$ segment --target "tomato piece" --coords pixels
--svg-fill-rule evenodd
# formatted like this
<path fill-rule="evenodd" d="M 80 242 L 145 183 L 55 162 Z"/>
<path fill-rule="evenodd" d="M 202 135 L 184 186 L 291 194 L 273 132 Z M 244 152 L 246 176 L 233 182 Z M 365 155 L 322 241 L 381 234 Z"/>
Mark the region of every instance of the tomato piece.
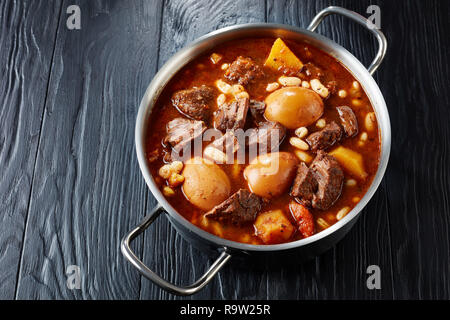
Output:
<path fill-rule="evenodd" d="M 304 238 L 314 235 L 314 218 L 310 211 L 305 206 L 294 201 L 291 201 L 289 204 L 290 211 L 296 222 L 298 226 L 298 229 Z"/>

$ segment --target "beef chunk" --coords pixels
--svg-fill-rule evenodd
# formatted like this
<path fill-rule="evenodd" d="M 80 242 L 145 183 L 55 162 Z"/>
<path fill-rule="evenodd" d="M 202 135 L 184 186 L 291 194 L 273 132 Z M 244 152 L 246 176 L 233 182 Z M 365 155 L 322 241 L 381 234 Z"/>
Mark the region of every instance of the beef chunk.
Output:
<path fill-rule="evenodd" d="M 228 129 L 233 130 L 245 127 L 244 126 L 249 107 L 249 98 L 242 98 L 227 104 L 223 104 L 214 114 L 214 126 L 216 129 L 224 131 Z"/>
<path fill-rule="evenodd" d="M 356 116 L 350 107 L 346 106 L 341 106 L 336 108 L 338 112 L 344 131 L 347 137 L 351 137 L 355 136 L 358 132 L 358 124 Z"/>
<path fill-rule="evenodd" d="M 297 174 L 291 191 L 291 195 L 297 197 L 301 202 L 307 206 L 311 206 L 316 209 L 325 210 L 332 206 L 339 197 L 342 189 L 344 174 L 337 160 L 323 151 L 319 150 L 315 159 L 309 168 L 302 162 L 298 168 Z"/>
<path fill-rule="evenodd" d="M 313 172 L 318 184 L 318 189 L 313 198 L 312 203 L 312 207 L 321 210 L 325 210 L 332 206 L 339 197 L 341 193 L 344 179 L 344 174 L 339 164 L 335 158 L 320 150 L 310 167 Z"/>
<path fill-rule="evenodd" d="M 265 121 L 264 114 L 266 106 L 264 102 L 255 100 L 250 100 L 249 109 L 254 122 L 256 125 L 261 122 Z"/>
<path fill-rule="evenodd" d="M 311 206 L 314 194 L 316 193 L 318 187 L 318 183 L 314 175 L 314 172 L 308 168 L 304 162 L 301 162 L 297 170 L 297 174 L 294 181 L 291 191 L 291 195 L 300 199 L 302 203 L 303 203 L 307 206 Z"/>
<path fill-rule="evenodd" d="M 179 152 L 187 146 L 194 140 L 201 137 L 206 128 L 203 121 L 199 121 L 186 119 L 181 117 L 171 120 L 166 126 L 166 130 L 167 134 L 164 140 L 164 144 L 168 144 L 173 147 L 175 151 Z"/>
<path fill-rule="evenodd" d="M 282 125 L 277 122 L 267 121 L 259 123 L 258 128 L 253 130 L 248 139 L 248 145 L 250 150 L 256 150 L 255 145 L 259 145 L 259 154 L 272 152 L 276 150 L 282 142 L 286 134 L 286 129 Z"/>
<path fill-rule="evenodd" d="M 330 94 L 334 94 L 336 92 L 337 86 L 337 82 L 333 73 L 329 72 L 325 72 L 320 68 L 314 64 L 309 62 L 304 65 L 303 70 L 304 74 L 311 79 L 318 79 L 328 90 Z"/>
<path fill-rule="evenodd" d="M 253 80 L 265 76 L 262 70 L 251 58 L 239 56 L 230 66 L 225 73 L 225 77 L 230 80 L 240 82 L 238 83 L 242 85 L 246 85 Z"/>
<path fill-rule="evenodd" d="M 183 114 L 190 118 L 197 120 L 207 120 L 210 113 L 211 104 L 214 102 L 215 93 L 215 89 L 208 86 L 203 85 L 200 87 L 194 87 L 190 89 L 176 91 L 172 97 L 172 102 L 175 107 Z"/>
<path fill-rule="evenodd" d="M 220 221 L 230 222 L 236 225 L 240 225 L 246 223 L 255 221 L 257 215 L 261 209 L 263 203 L 263 199 L 245 189 L 241 189 L 226 200 L 212 209 L 212 210 L 205 214 L 205 217 Z"/>
<path fill-rule="evenodd" d="M 328 148 L 332 146 L 341 139 L 342 135 L 342 128 L 333 121 L 326 125 L 322 130 L 315 132 L 308 136 L 306 140 L 310 146 L 312 151 L 323 150 Z"/>

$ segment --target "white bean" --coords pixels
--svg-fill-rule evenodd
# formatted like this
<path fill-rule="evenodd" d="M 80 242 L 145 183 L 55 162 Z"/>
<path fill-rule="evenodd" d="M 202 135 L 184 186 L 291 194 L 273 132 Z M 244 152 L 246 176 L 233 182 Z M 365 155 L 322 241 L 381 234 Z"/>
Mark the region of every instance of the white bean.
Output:
<path fill-rule="evenodd" d="M 230 85 L 222 80 L 218 79 L 215 83 L 216 86 L 221 92 L 226 94 L 230 92 L 231 90 L 231 85 Z"/>
<path fill-rule="evenodd" d="M 339 220 L 340 220 L 346 216 L 350 210 L 350 207 L 342 207 L 344 208 L 340 209 L 336 215 L 336 219 Z"/>
<path fill-rule="evenodd" d="M 295 150 L 294 152 L 295 154 L 302 162 L 309 163 L 313 160 L 313 157 L 306 152 L 301 150 Z"/>
<path fill-rule="evenodd" d="M 365 126 L 368 131 L 374 131 L 376 126 L 376 117 L 374 112 L 369 112 L 371 113 L 367 113 L 365 117 Z"/>
<path fill-rule="evenodd" d="M 329 90 L 317 79 L 312 79 L 310 82 L 311 88 L 318 94 L 322 97 L 324 98 L 328 97 L 329 93 Z"/>
<path fill-rule="evenodd" d="M 360 136 L 360 140 L 363 141 L 367 141 L 368 137 L 368 136 L 367 132 L 362 132 Z"/>
<path fill-rule="evenodd" d="M 321 128 L 321 129 L 325 127 L 326 126 L 326 122 L 325 119 L 322 118 L 320 119 L 316 122 L 316 127 Z"/>
<path fill-rule="evenodd" d="M 217 105 L 219 106 L 225 103 L 226 99 L 225 93 L 224 95 L 223 93 L 221 94 L 217 97 Z"/>
<path fill-rule="evenodd" d="M 279 86 L 279 83 L 275 82 L 271 83 L 269 83 L 266 88 L 266 91 L 270 92 L 274 91 L 279 88 L 280 84 Z"/>
<path fill-rule="evenodd" d="M 177 187 L 184 183 L 185 178 L 184 176 L 177 173 L 172 173 L 168 180 L 170 187 Z"/>
<path fill-rule="evenodd" d="M 223 164 L 227 162 L 227 157 L 225 153 L 211 146 L 209 146 L 204 149 L 204 155 L 205 157 L 210 159 L 219 164 Z"/>
<path fill-rule="evenodd" d="M 179 161 L 173 161 L 170 165 L 174 172 L 176 173 L 180 173 L 182 171 L 184 164 L 183 166 L 183 162 Z"/>
<path fill-rule="evenodd" d="M 175 192 L 172 188 L 168 186 L 164 186 L 163 189 L 163 194 L 166 196 L 172 196 L 176 193 Z"/>
<path fill-rule="evenodd" d="M 338 96 L 341 98 L 345 98 L 347 95 L 347 91 L 343 90 L 339 90 L 338 92 Z"/>
<path fill-rule="evenodd" d="M 237 93 L 245 91 L 245 89 L 242 85 L 238 84 L 235 84 L 231 86 L 231 88 L 230 92 L 234 95 L 238 94 Z"/>
<path fill-rule="evenodd" d="M 308 129 L 305 127 L 300 127 L 295 130 L 295 134 L 300 138 L 304 138 L 308 133 Z"/>
<path fill-rule="evenodd" d="M 318 218 L 317 220 L 317 224 L 324 229 L 328 228 L 330 225 L 322 218 Z"/>
<path fill-rule="evenodd" d="M 289 141 L 292 146 L 296 147 L 296 148 L 304 151 L 309 150 L 309 146 L 306 142 L 299 138 L 295 137 L 291 137 Z"/>
<path fill-rule="evenodd" d="M 362 104 L 362 100 L 360 99 L 352 99 L 352 104 L 355 106 L 361 106 Z"/>
<path fill-rule="evenodd" d="M 249 99 L 249 94 L 245 91 L 241 91 L 243 92 L 240 92 L 236 94 L 235 93 L 235 97 L 236 99 L 245 98 Z"/>
<path fill-rule="evenodd" d="M 279 77 L 278 81 L 281 85 L 286 86 L 300 86 L 301 82 L 301 79 L 297 77 L 290 77 L 283 76 Z"/>
<path fill-rule="evenodd" d="M 180 161 L 175 161 L 171 163 L 163 165 L 159 170 L 158 174 L 163 178 L 165 179 L 169 179 L 170 176 L 174 173 L 180 173 L 183 168 L 183 163 Z"/>

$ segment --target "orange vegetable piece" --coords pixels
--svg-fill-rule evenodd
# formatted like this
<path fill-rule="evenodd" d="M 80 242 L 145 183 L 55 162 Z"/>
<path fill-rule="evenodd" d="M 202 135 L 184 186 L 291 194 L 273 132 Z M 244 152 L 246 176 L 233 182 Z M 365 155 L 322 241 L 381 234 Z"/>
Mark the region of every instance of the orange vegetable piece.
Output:
<path fill-rule="evenodd" d="M 297 72 L 301 70 L 303 66 L 303 64 L 291 50 L 287 46 L 281 38 L 277 38 L 273 44 L 269 55 L 264 65 L 273 69 L 278 70 L 287 69 L 294 72 Z"/>
<path fill-rule="evenodd" d="M 302 235 L 304 239 L 314 234 L 314 218 L 310 211 L 305 206 L 294 201 L 289 202 L 289 206 L 291 213 L 298 225 L 298 230 Z"/>
<path fill-rule="evenodd" d="M 334 156 L 344 169 L 357 178 L 362 180 L 367 178 L 368 174 L 366 172 L 364 168 L 364 163 L 362 155 L 359 153 L 350 149 L 340 146 L 328 153 L 333 156 Z"/>
<path fill-rule="evenodd" d="M 283 210 L 273 210 L 259 214 L 254 224 L 256 231 L 256 235 L 266 244 L 275 244 L 285 242 L 289 239 L 295 230 L 294 226 L 290 222 L 284 215 Z"/>

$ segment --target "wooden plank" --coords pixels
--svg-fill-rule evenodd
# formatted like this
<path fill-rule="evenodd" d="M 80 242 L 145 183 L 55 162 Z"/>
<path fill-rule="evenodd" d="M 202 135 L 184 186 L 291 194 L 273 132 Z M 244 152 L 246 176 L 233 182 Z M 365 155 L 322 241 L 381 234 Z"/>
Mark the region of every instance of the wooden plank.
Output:
<path fill-rule="evenodd" d="M 396 290 L 395 297 L 401 299 L 450 299 L 450 248 L 449 239 L 450 205 L 449 201 L 450 181 L 449 169 L 450 131 L 449 125 L 450 117 L 449 109 L 450 103 L 448 50 L 450 42 L 447 32 L 450 28 L 448 17 L 450 13 L 450 4 L 446 1 L 415 1 L 407 6 L 397 2 L 386 2 L 384 11 L 389 21 L 386 31 L 391 46 L 385 61 L 386 69 L 377 76 L 389 107 L 393 134 L 393 146 L 386 179 L 386 192 L 389 196 L 388 204 L 393 250 L 393 277 Z"/>
<path fill-rule="evenodd" d="M 54 65 L 51 76 L 49 90 L 50 94 L 45 110 L 43 127 L 37 160 L 17 293 L 18 299 L 122 299 L 139 298 L 140 275 L 122 257 L 119 248 L 120 238 L 142 218 L 145 211 L 148 192 L 138 167 L 134 147 L 134 133 L 135 119 L 141 98 L 156 69 L 161 7 L 161 2 L 133 1 L 65 1 L 57 40 Z M 65 9 L 71 4 L 79 4 L 81 11 L 81 30 L 67 30 Z M 66 285 L 66 270 L 69 265 L 80 266 L 81 290 L 70 290 Z M 139 253 L 142 247 L 138 242 L 134 249 Z"/>
<path fill-rule="evenodd" d="M 117 298 L 176 299 L 139 276 L 120 254 L 118 248 L 120 237 L 156 203 L 149 195 L 138 170 L 133 144 L 135 115 L 140 98 L 155 72 L 171 55 L 193 39 L 218 27 L 252 21 L 276 21 L 305 27 L 319 10 L 331 4 L 327 1 L 254 1 L 204 1 L 172 1 L 165 3 L 160 62 L 157 56 L 162 2 L 74 1 L 82 6 L 82 31 L 68 31 L 65 27 L 65 8 L 73 2 L 64 2 L 48 91 L 47 83 L 53 47 L 47 45 L 55 34 L 59 8 L 52 8 L 54 15 L 36 14 L 48 7 L 38 2 L 15 3 L 1 2 L 0 61 L 11 61 L 2 71 L 0 116 L 0 165 L 3 171 L 0 182 L 0 210 L 2 217 L 0 228 L 0 298 L 13 298 L 15 278 L 26 217 L 29 213 L 16 298 Z M 445 30 L 450 30 L 450 6 L 449 2 L 332 1 L 336 4 L 363 13 L 369 4 L 378 4 L 382 11 L 382 28 L 388 38 L 389 50 L 382 67 L 375 75 L 389 107 L 393 132 L 393 143 L 389 167 L 383 183 L 348 236 L 332 250 L 306 264 L 292 261 L 278 268 L 265 263 L 233 261 L 202 291 L 192 298 L 232 298 L 317 299 L 450 298 L 449 181 L 449 67 L 446 50 L 450 45 Z M 173 282 L 186 284 L 199 277 L 213 259 L 193 248 L 171 228 L 162 216 L 135 247 L 138 254 L 144 249 L 146 263 L 157 272 Z M 339 17 L 329 17 L 317 31 L 343 44 L 368 66 L 375 52 L 374 40 L 359 26 Z M 370 264 L 380 265 L 382 273 L 382 290 L 370 291 L 365 287 L 366 267 Z M 67 290 L 65 271 L 70 264 L 80 265 L 82 274 L 82 290 Z M 25 79 L 36 79 L 32 87 L 25 86 Z M 6 32 L 14 29 L 23 30 L 15 35 Z M 41 133 L 40 126 L 44 103 L 45 107 Z M 12 19 L 16 16 L 30 17 L 26 19 Z"/>
<path fill-rule="evenodd" d="M 56 3 L 52 6 L 48 6 L 46 1 L 1 1 L 0 6 L 0 61 L 2 61 L 0 76 L 0 141 L 0 268 L 0 299 L 12 299 L 16 288 L 17 274 L 21 252 L 26 219 L 27 215 L 35 161 L 41 127 L 41 121 L 45 102 L 55 39 L 60 11 L 60 4 Z"/>
<path fill-rule="evenodd" d="M 207 33 L 222 27 L 249 22 L 260 22 L 265 20 L 265 1 L 254 0 L 250 1 L 237 0 L 216 1 L 176 0 L 165 2 L 163 13 L 163 23 L 161 32 L 160 67 L 176 52 L 193 40 Z M 187 284 L 192 282 L 204 272 L 213 260 L 204 253 L 193 248 L 190 244 L 183 240 L 169 224 L 165 217 L 160 217 L 145 234 L 144 262 L 153 270 L 165 278 L 176 283 Z M 257 292 L 244 284 L 250 284 L 254 277 L 248 273 L 236 272 L 230 267 L 226 267 L 208 286 L 199 293 L 189 298 L 203 299 L 208 298 L 224 298 L 235 294 L 235 288 L 227 285 L 223 286 L 224 279 L 232 279 L 238 283 L 242 283 L 242 291 L 237 291 L 241 298 Z M 180 298 L 167 293 L 147 280 L 142 279 L 141 299 L 176 299 Z M 149 202 L 149 206 L 155 206 L 155 200 L 153 199 Z"/>

